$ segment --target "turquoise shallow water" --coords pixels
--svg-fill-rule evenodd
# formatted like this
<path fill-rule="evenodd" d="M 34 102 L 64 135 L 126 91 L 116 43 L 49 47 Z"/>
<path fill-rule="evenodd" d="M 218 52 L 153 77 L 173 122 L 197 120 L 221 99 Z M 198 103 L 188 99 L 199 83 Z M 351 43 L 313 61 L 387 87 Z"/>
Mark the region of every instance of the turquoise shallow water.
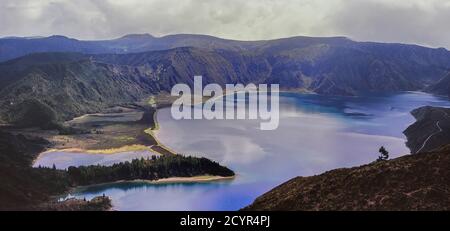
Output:
<path fill-rule="evenodd" d="M 183 183 L 154 185 L 141 182 L 130 182 L 97 186 L 79 189 L 69 196 L 92 198 L 103 193 L 113 198 L 114 208 L 120 210 L 236 210 L 249 204 L 258 196 L 277 185 L 295 176 L 307 176 L 321 173 L 336 168 L 356 166 L 374 161 L 378 155 L 377 151 L 380 146 L 386 146 L 392 158 L 409 153 L 405 145 L 405 138 L 401 132 L 415 120 L 409 113 L 412 109 L 425 105 L 443 106 L 448 107 L 450 103 L 447 99 L 421 93 L 407 92 L 392 94 L 370 94 L 359 97 L 335 97 L 289 93 L 282 93 L 280 99 L 280 127 L 273 131 L 259 131 L 259 121 L 251 120 L 173 120 L 169 108 L 158 111 L 157 117 L 160 124 L 160 130 L 157 135 L 161 142 L 176 151 L 185 154 L 208 157 L 233 169 L 238 175 L 234 181 L 202 183 Z"/>

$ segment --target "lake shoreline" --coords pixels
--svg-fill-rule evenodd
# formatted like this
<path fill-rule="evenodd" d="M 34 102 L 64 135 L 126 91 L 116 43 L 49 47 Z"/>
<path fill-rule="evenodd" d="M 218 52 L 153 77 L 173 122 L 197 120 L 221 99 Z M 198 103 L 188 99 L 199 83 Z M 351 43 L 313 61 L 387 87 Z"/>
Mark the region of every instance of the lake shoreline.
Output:
<path fill-rule="evenodd" d="M 225 177 L 205 176 L 183 177 L 173 177 L 165 178 L 157 180 L 140 180 L 138 179 L 129 181 L 125 180 L 117 181 L 113 181 L 97 184 L 88 184 L 81 186 L 75 186 L 62 194 L 57 193 L 61 196 L 54 199 L 58 200 L 62 200 L 67 199 L 73 196 L 77 198 L 83 199 L 83 195 L 84 196 L 91 199 L 91 195 L 101 196 L 102 192 L 106 192 L 104 194 L 110 197 L 113 201 L 117 200 L 123 202 L 121 198 L 117 196 L 117 192 L 113 190 L 122 190 L 122 187 L 129 188 L 136 188 L 143 187 L 147 190 L 138 191 L 127 191 L 126 195 L 135 193 L 139 195 L 143 195 L 143 199 L 146 193 L 151 193 L 147 187 L 151 189 L 157 199 L 156 195 L 161 196 L 165 196 L 168 194 L 157 194 L 163 191 L 171 192 L 175 195 L 177 195 L 177 198 L 183 202 L 188 201 L 188 199 L 180 199 L 181 195 L 181 192 L 185 194 L 188 193 L 192 193 L 192 195 L 197 195 L 201 196 L 202 200 L 208 201 L 208 199 L 217 198 L 214 193 L 221 196 L 220 198 L 225 198 L 219 200 L 224 202 L 217 207 L 217 208 L 222 209 L 224 208 L 229 209 L 236 209 L 238 206 L 233 207 L 234 204 L 230 204 L 229 199 L 234 198 L 232 199 L 238 198 L 242 200 L 242 202 L 236 202 L 235 204 L 239 204 L 239 209 L 245 205 L 249 204 L 248 198 L 254 199 L 253 197 L 263 194 L 251 195 L 242 194 L 241 188 L 247 186 L 240 186 L 242 179 L 249 177 L 249 171 L 243 170 L 235 166 L 239 172 L 240 170 L 243 177 L 239 177 L 238 180 L 231 183 L 224 183 L 223 185 L 220 183 L 212 183 L 208 184 L 208 182 L 214 182 L 230 180 L 237 178 L 238 177 Z M 170 136 L 166 136 L 166 129 L 170 132 L 172 126 L 166 126 L 166 117 L 170 117 L 170 104 L 163 105 L 165 106 L 159 105 L 155 110 L 150 113 L 146 114 L 146 122 L 141 124 L 139 128 L 143 128 L 147 125 L 146 129 L 152 134 L 143 134 L 146 135 L 151 135 L 156 142 L 153 143 L 154 146 L 157 143 L 163 142 L 171 147 L 175 147 L 184 151 L 183 146 L 173 145 L 170 141 L 175 138 L 170 137 L 177 134 L 176 132 Z M 349 130 L 344 132 L 340 131 L 336 132 L 341 138 L 355 138 L 366 140 L 370 139 L 362 139 L 365 137 L 371 137 L 370 141 L 374 143 L 373 152 L 376 152 L 376 148 L 380 145 L 386 145 L 386 142 L 388 142 L 387 146 L 392 154 L 392 157 L 396 157 L 397 153 L 406 153 L 404 152 L 398 152 L 391 144 L 387 141 L 391 141 L 395 144 L 394 140 L 388 137 L 392 137 L 392 134 L 381 135 L 377 134 L 378 130 L 376 130 L 372 133 L 361 133 L 365 136 L 359 136 L 361 135 L 359 130 Z M 296 175 L 307 176 L 315 174 L 316 173 L 304 173 L 300 172 L 305 168 L 298 170 L 298 166 L 291 164 L 296 172 Z M 117 203 L 114 207 L 115 210 L 126 210 L 131 208 L 123 207 L 123 204 Z M 372 150 L 364 151 L 360 151 L 353 149 L 351 150 L 353 151 L 345 153 L 368 153 L 368 155 L 371 155 Z M 137 205 L 136 209 L 137 208 L 154 208 L 147 206 L 152 206 L 151 203 L 146 204 L 142 201 L 143 205 Z M 214 191 L 213 196 L 210 197 L 212 191 L 202 191 L 204 186 L 205 189 L 213 188 L 217 188 L 217 191 Z M 390 107 L 384 106 L 381 109 L 389 113 L 393 110 L 388 108 Z M 359 124 L 363 125 L 367 124 L 366 119 L 359 119 L 355 122 L 365 122 Z M 347 166 L 359 166 L 359 162 L 363 163 L 357 159 L 353 162 L 357 163 Z M 69 151 L 75 151 L 84 152 L 87 154 L 82 148 L 85 147 L 80 145 L 81 149 L 75 150 L 73 149 Z M 336 121 L 331 119 L 329 124 L 325 123 L 324 124 L 332 128 L 333 123 L 330 123 Z M 286 169 L 291 165 L 283 165 L 283 170 L 278 171 L 282 173 Z M 392 107 L 396 107 L 395 102 L 388 101 L 388 106 L 392 104 Z M 314 109 L 316 110 L 317 105 L 322 106 L 321 104 L 317 104 L 314 100 L 313 102 L 314 104 L 310 103 L 315 107 Z M 345 112 L 337 111 L 331 111 L 332 115 Z M 275 167 L 270 174 L 278 174 Z M 194 189 L 200 188 L 201 190 L 196 191 L 192 192 L 192 187 L 196 187 Z M 372 138 L 377 138 L 381 144 L 377 144 L 378 141 L 372 141 Z M 396 119 L 398 114 L 395 110 L 395 117 L 389 117 L 389 119 L 393 118 Z M 185 141 L 190 141 L 189 136 L 185 136 Z M 237 148 L 233 153 L 241 153 Z M 197 153 L 202 153 L 209 154 L 209 151 L 199 152 Z M 323 107 L 330 107 L 329 104 L 324 104 Z M 103 155 L 116 154 L 118 153 L 109 153 L 107 154 L 103 153 Z M 264 168 L 270 167 L 270 161 L 269 164 L 264 166 Z M 163 185 L 167 184 L 168 186 L 159 187 L 158 185 Z M 350 103 L 357 99 L 351 98 Z M 108 149 L 107 144 L 101 145 Z M 202 209 L 208 209 L 211 207 L 202 207 Z M 53 149 L 48 149 L 47 151 L 56 151 Z M 56 149 L 61 150 L 68 151 L 68 149 Z M 97 188 L 95 186 L 99 185 L 104 185 Z M 168 185 L 171 184 L 176 185 L 173 187 Z M 405 99 L 400 98 L 402 103 Z M 337 167 L 329 168 L 330 169 L 335 169 L 339 167 Z M 259 177 L 257 183 L 258 185 L 260 182 Z M 324 113 L 331 113 L 328 111 L 324 111 Z M 368 121 L 372 123 L 379 121 Z M 128 126 L 128 122 L 127 124 L 123 124 L 123 126 Z M 110 189 L 108 188 L 112 188 L 112 191 L 106 191 Z M 175 210 L 179 208 L 174 205 Z M 326 150 L 322 153 L 329 153 Z M 150 123 L 153 118 L 154 123 Z M 157 137 L 162 139 L 157 141 Z M 347 167 L 345 163 L 342 167 Z M 213 203 L 211 208 L 215 208 Z M 207 132 L 203 134 L 210 135 Z M 157 200 L 152 203 L 158 203 Z M 345 137 L 341 136 L 346 133 Z M 207 157 L 209 155 L 201 155 Z M 266 183 L 262 179 L 261 182 Z M 160 207 L 156 206 L 155 208 L 157 209 Z M 342 105 L 340 104 L 336 104 L 337 106 Z M 339 123 L 343 120 L 338 120 Z M 299 93 L 299 94 L 306 95 L 306 94 Z M 219 187 L 215 185 L 222 185 Z M 380 97 L 379 99 L 385 99 Z M 358 107 L 352 106 L 358 109 Z M 354 118 L 349 116 L 348 118 Z M 386 137 L 390 139 L 388 139 L 382 137 Z M 285 153 L 291 153 L 290 151 Z M 229 146 L 223 146 L 226 147 L 231 147 Z M 143 129 L 140 131 L 145 131 Z M 150 185 L 155 185 L 154 187 Z M 159 130 L 161 133 L 158 133 Z M 174 190 L 175 187 L 177 190 Z M 193 138 L 197 136 L 191 137 Z M 239 145 L 235 147 L 239 147 Z M 375 116 L 376 114 L 372 115 Z M 360 156 L 360 154 L 357 155 Z M 237 183 L 237 185 L 234 184 Z"/>
<path fill-rule="evenodd" d="M 178 183 L 182 184 L 187 183 L 199 183 L 214 182 L 234 180 L 236 177 L 236 175 L 232 176 L 223 176 L 203 175 L 199 175 L 201 176 L 181 177 L 173 177 L 163 178 L 156 180 L 147 180 L 143 179 L 129 180 L 121 180 L 109 182 L 79 186 L 74 187 L 73 189 L 77 189 L 89 188 L 97 186 L 111 185 L 123 183 L 143 183 L 155 185 L 160 184 L 171 184 Z M 74 190 L 69 190 L 72 191 Z"/>
<path fill-rule="evenodd" d="M 86 148 L 74 147 L 64 148 L 59 148 L 51 147 L 47 148 L 44 152 L 39 153 L 36 158 L 32 162 L 32 166 L 40 159 L 42 154 L 53 152 L 65 152 L 85 154 L 100 155 L 113 155 L 120 154 L 126 152 L 143 151 L 147 151 L 152 152 L 156 155 L 177 154 L 161 144 L 152 133 L 153 130 L 159 129 L 158 123 L 156 119 L 156 114 L 157 110 L 163 108 L 170 107 L 170 104 L 166 103 L 160 105 L 154 110 L 150 110 L 150 116 L 152 117 L 151 126 L 153 127 L 147 128 L 142 130 L 142 134 L 147 135 L 152 142 L 148 143 L 133 143 L 115 147 L 116 146 L 101 148 Z M 64 135 L 64 137 L 69 137 L 72 135 Z M 78 118 L 89 115 L 87 114 L 76 118 Z M 65 144 L 61 145 L 57 147 L 66 146 Z"/>
<path fill-rule="evenodd" d="M 71 194 L 80 190 L 101 186 L 106 186 L 124 183 L 143 183 L 151 185 L 175 184 L 203 183 L 230 181 L 231 181 L 236 179 L 237 175 L 231 176 L 225 176 L 227 177 L 222 176 L 202 175 L 203 176 L 181 177 L 175 177 L 163 178 L 156 180 L 146 180 L 142 179 L 132 180 L 122 180 L 110 182 L 103 183 L 78 186 L 73 187 L 64 193 L 59 196 L 55 196 L 54 199 L 60 199 Z"/>
<path fill-rule="evenodd" d="M 211 182 L 224 181 L 233 180 L 236 178 L 236 174 L 235 176 L 221 177 L 223 176 L 203 176 L 183 177 L 176 177 L 164 178 L 154 181 L 145 181 L 144 179 L 144 182 L 154 184 L 162 184 L 183 183 L 194 183 Z M 141 180 L 137 180 L 138 182 Z"/>

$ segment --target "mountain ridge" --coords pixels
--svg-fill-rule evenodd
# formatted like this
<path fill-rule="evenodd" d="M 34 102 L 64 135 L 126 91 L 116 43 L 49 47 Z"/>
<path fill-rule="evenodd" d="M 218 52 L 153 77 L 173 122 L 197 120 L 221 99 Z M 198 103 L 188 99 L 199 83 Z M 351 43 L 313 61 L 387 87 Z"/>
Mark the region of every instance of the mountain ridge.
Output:
<path fill-rule="evenodd" d="M 54 36 L 47 38 L 30 40 L 44 42 L 50 48 L 72 50 L 77 52 L 39 52 L 47 47 L 33 46 L 36 52 L 0 63 L 0 122 L 5 123 L 24 120 L 12 114 L 30 114 L 17 108 L 24 101 L 34 109 L 47 110 L 41 114 L 63 120 L 86 113 L 97 112 L 114 104 L 143 100 L 152 95 L 170 91 L 172 86 L 178 83 L 185 83 L 192 86 L 194 76 L 202 74 L 205 83 L 217 83 L 223 85 L 230 83 L 280 84 L 280 88 L 286 90 L 304 90 L 326 95 L 357 95 L 361 92 L 378 91 L 412 91 L 423 90 L 448 76 L 450 68 L 450 52 L 442 49 L 433 49 L 412 45 L 355 42 L 344 37 L 319 38 L 309 37 L 295 37 L 282 39 L 252 42 L 226 40 L 210 36 L 192 35 L 176 35 L 163 37 L 162 42 L 153 43 L 154 36 L 145 35 L 132 35 L 109 41 L 87 41 L 78 47 L 77 41 L 63 36 Z M 5 51 L 4 43 L 0 39 L 0 51 Z M 160 50 L 133 52 L 150 48 Z M 21 44 L 12 44 L 12 48 Z M 20 52 L 26 51 L 27 45 Z M 6 53 L 0 52 L 0 56 Z"/>
<path fill-rule="evenodd" d="M 191 46 L 195 47 L 204 48 L 239 50 L 256 49 L 262 46 L 272 46 L 278 43 L 284 43 L 292 41 L 328 41 L 333 40 L 365 44 L 384 44 L 422 47 L 422 46 L 408 44 L 396 43 L 358 42 L 343 36 L 319 37 L 297 36 L 275 39 L 245 41 L 221 38 L 209 35 L 195 34 L 176 34 L 157 37 L 147 34 L 128 34 L 119 38 L 100 40 L 80 40 L 61 35 L 54 35 L 46 37 L 8 37 L 0 38 L 0 62 L 8 60 L 32 53 L 39 52 L 77 52 L 94 54 L 109 53 L 137 53 L 146 51 L 163 50 L 179 47 Z M 424 48 L 429 49 L 435 49 L 448 51 L 443 48 Z"/>

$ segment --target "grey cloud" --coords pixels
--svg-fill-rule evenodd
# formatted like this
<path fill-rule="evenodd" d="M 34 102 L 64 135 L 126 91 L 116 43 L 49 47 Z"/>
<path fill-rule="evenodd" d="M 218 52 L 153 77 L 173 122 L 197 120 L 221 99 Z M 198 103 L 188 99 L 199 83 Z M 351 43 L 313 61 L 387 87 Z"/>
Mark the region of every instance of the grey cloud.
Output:
<path fill-rule="evenodd" d="M 399 0 L 395 1 L 381 0 L 285 0 L 281 1 L 269 0 L 145 0 L 43 0 L 39 1 L 23 0 L 1 0 L 0 9 L 0 36 L 16 35 L 21 36 L 60 34 L 81 39 L 100 39 L 113 38 L 132 33 L 148 33 L 158 36 L 177 33 L 191 33 L 208 34 L 226 38 L 247 40 L 268 39 L 300 35 L 315 36 L 330 36 L 341 35 L 350 37 L 356 40 L 414 43 L 438 47 L 441 46 L 450 47 L 450 33 L 446 26 L 450 19 L 450 4 L 445 0 Z"/>
<path fill-rule="evenodd" d="M 450 4 L 446 4 L 446 1 L 428 1 L 427 7 L 420 6 L 419 1 L 415 4 L 400 5 L 391 5 L 385 4 L 375 1 L 363 1 L 352 0 L 347 2 L 347 5 L 343 6 L 335 11 L 332 16 L 333 21 L 327 26 L 342 34 L 350 35 L 357 40 L 364 40 L 368 41 L 372 40 L 392 42 L 414 43 L 436 47 L 443 46 L 450 47 L 450 30 L 448 30 L 448 22 L 450 22 Z"/>

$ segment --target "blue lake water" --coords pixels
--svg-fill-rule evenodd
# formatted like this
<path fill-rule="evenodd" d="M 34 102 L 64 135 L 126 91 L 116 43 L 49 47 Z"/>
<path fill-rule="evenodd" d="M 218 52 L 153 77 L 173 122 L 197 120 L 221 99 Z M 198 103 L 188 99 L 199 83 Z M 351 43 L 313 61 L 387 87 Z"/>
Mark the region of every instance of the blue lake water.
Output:
<path fill-rule="evenodd" d="M 51 151 L 40 154 L 38 159 L 33 163 L 33 167 L 53 167 L 53 165 L 58 169 L 67 169 L 71 166 L 77 167 L 81 166 L 92 165 L 96 165 L 111 166 L 114 164 L 122 162 L 126 160 L 145 158 L 145 159 L 150 158 L 153 156 L 157 156 L 161 155 L 150 151 L 134 151 L 124 152 L 113 154 L 105 154 L 85 153 L 73 152 L 55 151 Z"/>
<path fill-rule="evenodd" d="M 423 93 L 407 92 L 392 94 L 370 94 L 359 97 L 336 97 L 290 93 L 280 93 L 280 124 L 278 129 L 271 131 L 259 131 L 259 120 L 172 120 L 169 108 L 159 110 L 157 116 L 160 128 L 156 135 L 163 144 L 180 153 L 198 156 L 205 156 L 231 168 L 238 174 L 235 180 L 229 181 L 202 183 L 151 184 L 140 182 L 128 182 L 96 186 L 78 189 L 69 196 L 88 199 L 103 194 L 112 197 L 114 209 L 121 210 L 237 210 L 249 204 L 259 195 L 295 176 L 308 176 L 318 174 L 331 169 L 356 166 L 372 162 L 377 158 L 379 146 L 385 146 L 393 158 L 410 153 L 405 144 L 405 138 L 402 131 L 415 121 L 409 112 L 415 108 L 426 105 L 450 107 L 448 99 Z"/>

